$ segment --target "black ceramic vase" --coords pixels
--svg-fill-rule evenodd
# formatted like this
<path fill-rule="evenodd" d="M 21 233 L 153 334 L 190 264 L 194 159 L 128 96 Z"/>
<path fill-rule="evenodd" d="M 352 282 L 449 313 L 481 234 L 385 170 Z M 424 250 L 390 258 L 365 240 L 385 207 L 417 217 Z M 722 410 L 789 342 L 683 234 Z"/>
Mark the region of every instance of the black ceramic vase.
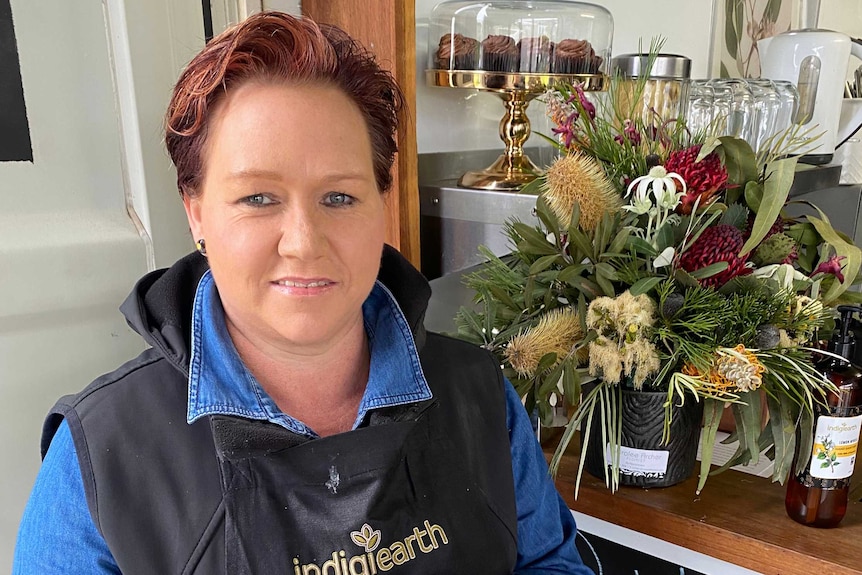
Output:
<path fill-rule="evenodd" d="M 621 395 L 622 419 L 622 431 L 619 484 L 646 488 L 671 486 L 685 480 L 691 476 L 695 464 L 703 411 L 703 402 L 695 400 L 694 396 L 687 396 L 683 407 L 674 406 L 669 443 L 665 445 L 662 440 L 664 420 L 664 404 L 667 398 L 667 392 L 634 391 L 622 389 Z M 600 412 L 597 405 L 590 431 L 590 438 L 585 455 L 585 469 L 592 475 L 601 479 L 605 478 L 604 472 L 606 448 L 602 445 Z M 607 462 L 609 476 L 611 471 Z"/>

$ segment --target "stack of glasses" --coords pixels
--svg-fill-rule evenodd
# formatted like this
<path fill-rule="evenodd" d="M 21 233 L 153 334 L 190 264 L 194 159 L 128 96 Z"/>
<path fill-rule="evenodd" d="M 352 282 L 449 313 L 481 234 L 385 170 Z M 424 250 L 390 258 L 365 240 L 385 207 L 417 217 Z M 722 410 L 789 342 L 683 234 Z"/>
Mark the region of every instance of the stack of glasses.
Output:
<path fill-rule="evenodd" d="M 718 136 L 727 135 L 738 137 L 747 141 L 756 152 L 769 145 L 770 141 L 788 129 L 793 122 L 800 123 L 796 117 L 799 97 L 796 87 L 790 82 L 764 79 L 749 79 L 732 78 L 728 79 L 691 80 L 686 118 L 689 129 L 695 132 L 706 130 Z"/>

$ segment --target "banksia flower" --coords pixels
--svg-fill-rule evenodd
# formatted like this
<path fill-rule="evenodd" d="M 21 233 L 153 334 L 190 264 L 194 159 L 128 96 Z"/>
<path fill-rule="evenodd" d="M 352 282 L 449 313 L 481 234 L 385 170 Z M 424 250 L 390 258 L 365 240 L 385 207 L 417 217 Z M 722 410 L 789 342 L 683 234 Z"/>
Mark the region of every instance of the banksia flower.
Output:
<path fill-rule="evenodd" d="M 714 196 L 725 188 L 728 175 L 717 154 L 713 152 L 709 154 L 699 162 L 695 162 L 701 149 L 701 145 L 696 145 L 684 150 L 678 150 L 670 153 L 664 165 L 667 171 L 679 174 L 686 183 L 686 192 L 677 208 L 677 212 L 684 214 L 690 214 L 698 197 L 700 209 L 711 201 Z"/>
<path fill-rule="evenodd" d="M 701 285 L 718 288 L 734 277 L 747 274 L 752 271 L 746 264 L 746 259 L 737 256 L 744 243 L 743 234 L 738 228 L 730 225 L 722 224 L 707 228 L 687 251 L 681 256 L 680 265 L 686 272 L 693 272 L 718 262 L 727 262 L 728 266 L 724 271 L 707 278 L 700 280 Z"/>
<path fill-rule="evenodd" d="M 764 366 L 760 363 L 756 355 L 739 344 L 735 349 L 718 350 L 720 356 L 715 363 L 714 373 L 735 385 L 737 390 L 741 392 L 754 391 L 762 385 L 762 374 L 765 370 Z"/>
<path fill-rule="evenodd" d="M 791 263 L 798 258 L 798 248 L 794 239 L 783 233 L 774 233 L 764 240 L 755 251 L 752 257 L 752 261 L 759 267 L 771 264 L 776 264 Z"/>
<path fill-rule="evenodd" d="M 579 205 L 580 211 L 579 227 L 593 232 L 605 213 L 616 213 L 622 204 L 621 198 L 599 164 L 591 158 L 582 154 L 574 153 L 560 158 L 548 169 L 543 193 L 548 204 L 560 223 L 562 230 L 568 227 L 575 202 Z"/>
<path fill-rule="evenodd" d="M 505 359 L 520 375 L 534 378 L 540 359 L 548 353 L 556 353 L 558 362 L 565 358 L 571 351 L 573 347 L 583 339 L 584 334 L 581 328 L 579 316 L 569 307 L 555 309 L 549 312 L 542 317 L 536 326 L 514 337 L 509 343 L 505 352 Z"/>

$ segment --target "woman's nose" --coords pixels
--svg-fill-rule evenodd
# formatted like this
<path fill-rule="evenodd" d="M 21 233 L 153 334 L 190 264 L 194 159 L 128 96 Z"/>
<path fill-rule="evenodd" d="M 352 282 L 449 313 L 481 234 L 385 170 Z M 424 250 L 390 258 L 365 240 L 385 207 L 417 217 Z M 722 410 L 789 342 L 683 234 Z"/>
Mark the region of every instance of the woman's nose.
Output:
<path fill-rule="evenodd" d="M 280 237 L 278 249 L 280 256 L 302 259 L 313 259 L 323 253 L 325 249 L 325 234 L 322 228 L 324 222 L 318 216 L 314 207 L 298 206 L 291 206 L 285 212 L 281 222 Z"/>

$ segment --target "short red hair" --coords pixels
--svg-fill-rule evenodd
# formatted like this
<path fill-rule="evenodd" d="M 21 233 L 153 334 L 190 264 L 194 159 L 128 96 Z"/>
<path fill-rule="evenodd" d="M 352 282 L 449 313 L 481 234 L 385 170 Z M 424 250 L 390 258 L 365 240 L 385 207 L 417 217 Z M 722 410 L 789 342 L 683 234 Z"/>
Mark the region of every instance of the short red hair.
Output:
<path fill-rule="evenodd" d="M 199 194 L 203 171 L 203 151 L 212 110 L 230 89 L 250 80 L 329 85 L 339 88 L 354 101 L 363 117 L 371 140 L 376 183 L 381 192 L 387 191 L 392 183 L 391 169 L 397 149 L 395 134 L 405 99 L 391 74 L 380 68 L 373 55 L 336 26 L 320 25 L 309 19 L 276 12 L 260 12 L 212 39 L 184 70 L 174 88 L 166 116 L 166 148 L 177 170 L 177 183 L 180 194 L 192 196 Z"/>

